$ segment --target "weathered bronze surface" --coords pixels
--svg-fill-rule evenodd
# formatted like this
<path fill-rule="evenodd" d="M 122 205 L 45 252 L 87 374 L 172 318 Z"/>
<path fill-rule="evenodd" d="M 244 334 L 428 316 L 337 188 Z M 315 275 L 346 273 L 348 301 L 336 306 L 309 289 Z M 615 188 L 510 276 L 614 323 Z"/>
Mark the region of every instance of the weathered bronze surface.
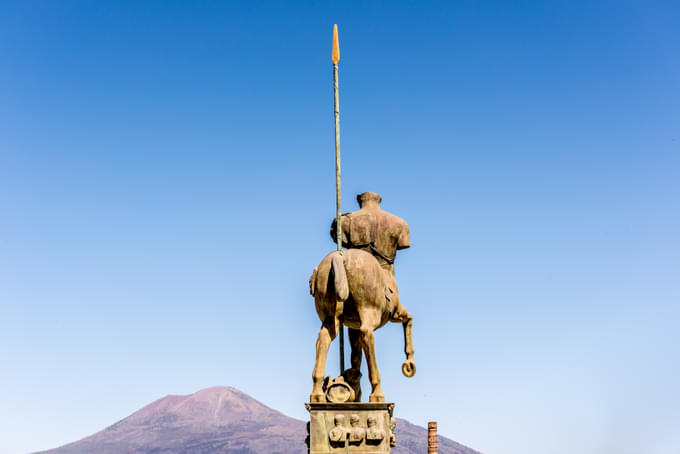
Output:
<path fill-rule="evenodd" d="M 410 231 L 407 223 L 402 219 L 380 208 L 381 196 L 372 192 L 365 192 L 356 197 L 361 208 L 357 211 L 343 214 L 341 225 L 343 246 L 347 248 L 362 249 L 374 255 L 383 268 L 390 271 L 394 277 L 394 262 L 396 255 L 396 251 L 410 247 Z M 331 238 L 336 239 L 336 223 L 334 219 L 331 226 Z"/>
<path fill-rule="evenodd" d="M 343 245 L 349 249 L 329 253 L 315 269 L 310 279 L 310 293 L 314 296 L 317 313 L 322 323 L 316 346 L 316 359 L 313 375 L 313 388 L 310 398 L 310 402 L 326 402 L 323 386 L 326 358 L 329 346 L 340 330 L 341 324 L 349 328 L 349 339 L 351 347 L 351 368 L 343 372 L 344 379 L 354 390 L 354 400 L 359 403 L 361 396 L 359 383 L 362 349 L 366 357 L 372 391 L 369 397 L 369 402 L 384 402 L 374 345 L 374 331 L 389 321 L 403 323 L 406 360 L 402 365 L 402 371 L 408 378 L 415 374 L 414 350 L 412 340 L 412 317 L 399 301 L 397 286 L 394 277 L 394 262 L 396 251 L 410 246 L 409 227 L 403 219 L 380 209 L 381 196 L 368 192 L 356 196 L 361 210 L 343 215 L 341 225 Z M 335 237 L 335 220 L 331 228 L 331 236 Z"/>
<path fill-rule="evenodd" d="M 310 413 L 309 436 L 309 454 L 328 454 L 337 453 L 372 454 L 389 453 L 394 439 L 393 433 L 397 422 L 392 418 L 394 403 L 307 403 L 306 407 Z"/>
<path fill-rule="evenodd" d="M 331 381 L 329 377 L 327 377 L 328 382 L 324 387 L 326 391 L 326 399 L 328 402 L 339 403 L 347 402 L 355 400 L 355 392 L 349 384 L 345 382 L 344 377 L 341 376 Z"/>

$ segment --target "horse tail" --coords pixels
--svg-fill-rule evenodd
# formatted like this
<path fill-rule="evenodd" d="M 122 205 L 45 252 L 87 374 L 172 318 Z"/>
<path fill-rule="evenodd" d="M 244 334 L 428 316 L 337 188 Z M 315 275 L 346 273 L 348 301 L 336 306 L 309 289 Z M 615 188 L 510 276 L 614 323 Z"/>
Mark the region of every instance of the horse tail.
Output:
<path fill-rule="evenodd" d="M 348 284 L 346 271 L 344 265 L 344 261 L 340 252 L 333 255 L 331 263 L 331 267 L 334 277 L 334 284 L 336 296 L 338 302 L 343 302 L 348 299 L 349 295 L 349 284 Z"/>
<path fill-rule="evenodd" d="M 318 267 L 315 267 L 311 276 L 310 275 L 309 283 L 309 287 L 310 293 L 313 297 L 316 293 L 316 282 L 318 271 Z"/>

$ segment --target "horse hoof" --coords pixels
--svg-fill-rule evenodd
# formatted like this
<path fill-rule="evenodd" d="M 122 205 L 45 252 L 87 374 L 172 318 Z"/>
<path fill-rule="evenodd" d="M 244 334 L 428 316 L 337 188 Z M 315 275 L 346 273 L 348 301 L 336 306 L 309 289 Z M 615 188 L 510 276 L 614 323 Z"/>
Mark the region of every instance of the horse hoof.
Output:
<path fill-rule="evenodd" d="M 385 399 L 384 395 L 380 394 L 373 394 L 369 396 L 369 402 L 385 402 Z"/>
<path fill-rule="evenodd" d="M 326 402 L 326 398 L 324 394 L 322 393 L 314 393 L 310 395 L 310 402 L 319 402 L 323 403 Z"/>
<path fill-rule="evenodd" d="M 416 366 L 414 360 L 410 359 L 411 360 L 406 360 L 402 365 L 402 372 L 405 376 L 410 378 L 414 376 L 416 371 Z"/>

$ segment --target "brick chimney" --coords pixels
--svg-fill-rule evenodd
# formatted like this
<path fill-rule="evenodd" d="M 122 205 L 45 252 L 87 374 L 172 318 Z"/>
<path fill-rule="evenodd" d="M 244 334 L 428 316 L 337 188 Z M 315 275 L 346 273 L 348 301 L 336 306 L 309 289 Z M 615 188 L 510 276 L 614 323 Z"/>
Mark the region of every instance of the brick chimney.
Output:
<path fill-rule="evenodd" d="M 428 454 L 438 454 L 438 449 L 437 426 L 437 422 L 431 421 L 433 422 L 428 422 Z"/>

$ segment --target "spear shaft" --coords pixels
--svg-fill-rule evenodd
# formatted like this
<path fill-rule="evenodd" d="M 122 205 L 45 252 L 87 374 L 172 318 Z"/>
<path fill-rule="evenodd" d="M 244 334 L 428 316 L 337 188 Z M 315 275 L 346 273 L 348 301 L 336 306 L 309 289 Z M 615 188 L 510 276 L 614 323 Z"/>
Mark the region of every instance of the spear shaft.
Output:
<path fill-rule="evenodd" d="M 342 228 L 341 224 L 342 220 L 341 215 L 341 169 L 340 146 L 340 130 L 339 107 L 338 73 L 338 63 L 333 63 L 334 87 L 334 107 L 335 133 L 336 181 L 336 225 L 337 223 L 336 234 L 337 250 L 340 251 L 342 247 Z"/>
<path fill-rule="evenodd" d="M 340 149 L 340 127 L 339 104 L 338 69 L 338 63 L 340 59 L 337 24 L 335 24 L 333 31 L 333 44 L 332 51 L 333 73 L 334 103 L 335 139 L 336 175 L 336 239 L 338 252 L 342 249 L 341 189 L 341 172 Z M 344 373 L 344 327 L 341 320 L 339 324 L 340 362 L 340 374 Z"/>

